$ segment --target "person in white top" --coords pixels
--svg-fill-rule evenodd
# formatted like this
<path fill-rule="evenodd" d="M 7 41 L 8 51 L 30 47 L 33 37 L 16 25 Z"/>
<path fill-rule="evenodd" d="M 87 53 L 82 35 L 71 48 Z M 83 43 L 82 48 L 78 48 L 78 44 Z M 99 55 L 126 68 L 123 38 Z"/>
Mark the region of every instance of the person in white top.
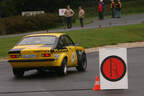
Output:
<path fill-rule="evenodd" d="M 67 27 L 68 29 L 72 28 L 72 17 L 75 13 L 70 7 L 70 5 L 68 5 L 66 11 L 65 12 L 65 16 L 67 20 Z"/>
<path fill-rule="evenodd" d="M 79 16 L 81 27 L 84 27 L 83 21 L 85 13 L 84 8 L 83 10 L 81 6 L 79 6 Z"/>

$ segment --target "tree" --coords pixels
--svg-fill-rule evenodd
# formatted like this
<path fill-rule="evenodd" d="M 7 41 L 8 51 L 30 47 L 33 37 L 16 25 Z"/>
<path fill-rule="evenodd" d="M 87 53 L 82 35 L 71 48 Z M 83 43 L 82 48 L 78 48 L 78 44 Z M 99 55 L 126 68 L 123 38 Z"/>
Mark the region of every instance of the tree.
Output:
<path fill-rule="evenodd" d="M 96 2 L 96 0 L 2 0 L 0 6 L 1 4 L 2 10 L 2 16 L 4 17 L 16 15 L 20 15 L 22 11 L 35 11 L 44 10 L 46 12 L 57 12 L 59 8 L 66 8 L 66 5 L 69 5 L 67 4 L 71 5 L 72 8 L 79 8 L 77 7 L 81 5 L 88 6 L 86 5 L 92 6 L 90 5 L 94 3 L 92 2 Z"/>
<path fill-rule="evenodd" d="M 16 10 L 15 9 L 14 2 L 11 0 L 2 0 L 0 4 L 1 8 L 1 13 L 3 18 L 4 17 L 16 15 Z"/>

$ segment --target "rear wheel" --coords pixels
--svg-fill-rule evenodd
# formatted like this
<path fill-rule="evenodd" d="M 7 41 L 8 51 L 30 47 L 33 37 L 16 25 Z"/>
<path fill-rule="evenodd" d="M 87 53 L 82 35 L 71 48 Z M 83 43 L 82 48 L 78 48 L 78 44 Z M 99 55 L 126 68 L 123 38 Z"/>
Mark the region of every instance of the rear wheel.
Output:
<path fill-rule="evenodd" d="M 62 63 L 62 65 L 58 72 L 59 75 L 63 76 L 67 75 L 67 59 L 64 59 Z"/>
<path fill-rule="evenodd" d="M 78 66 L 76 68 L 77 70 L 82 72 L 85 71 L 86 71 L 87 65 L 87 61 L 86 54 L 83 54 L 79 59 Z"/>
<path fill-rule="evenodd" d="M 24 73 L 24 70 L 20 69 L 17 69 L 13 68 L 13 73 L 16 78 L 20 78 L 23 77 Z"/>

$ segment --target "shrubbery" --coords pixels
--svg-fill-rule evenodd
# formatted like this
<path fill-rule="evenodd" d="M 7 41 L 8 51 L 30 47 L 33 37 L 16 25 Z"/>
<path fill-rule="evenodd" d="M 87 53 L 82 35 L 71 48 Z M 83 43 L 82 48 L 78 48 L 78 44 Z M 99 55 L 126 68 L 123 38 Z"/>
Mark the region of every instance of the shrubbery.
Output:
<path fill-rule="evenodd" d="M 2 33 L 2 25 L 0 21 L 0 33 Z"/>
<path fill-rule="evenodd" d="M 51 13 L 47 14 L 46 14 L 34 16 L 14 16 L 6 18 L 1 19 L 0 22 L 0 34 L 2 35 L 6 34 L 10 34 L 21 33 L 31 31 L 42 30 L 50 28 L 53 28 L 61 24 L 62 21 L 61 20 L 59 16 L 55 14 L 49 14 Z"/>

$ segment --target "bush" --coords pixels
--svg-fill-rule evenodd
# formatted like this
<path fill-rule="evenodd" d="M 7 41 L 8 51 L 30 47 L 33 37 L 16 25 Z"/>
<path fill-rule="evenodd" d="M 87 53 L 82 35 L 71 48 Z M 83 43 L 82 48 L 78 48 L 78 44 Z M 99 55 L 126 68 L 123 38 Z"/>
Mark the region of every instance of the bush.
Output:
<path fill-rule="evenodd" d="M 50 28 L 53 28 L 61 24 L 62 21 L 61 20 L 59 16 L 55 14 L 49 14 L 51 13 L 47 14 L 46 14 L 34 16 L 14 16 L 6 18 L 1 19 L 0 24 L 0 34 L 14 34 L 26 32 L 31 31 L 42 30 Z"/>
<path fill-rule="evenodd" d="M 2 25 L 0 21 L 0 33 L 2 33 Z"/>
<path fill-rule="evenodd" d="M 2 20 L 0 20 L 0 34 L 3 35 L 5 34 L 5 28 L 3 22 L 2 24 Z"/>

